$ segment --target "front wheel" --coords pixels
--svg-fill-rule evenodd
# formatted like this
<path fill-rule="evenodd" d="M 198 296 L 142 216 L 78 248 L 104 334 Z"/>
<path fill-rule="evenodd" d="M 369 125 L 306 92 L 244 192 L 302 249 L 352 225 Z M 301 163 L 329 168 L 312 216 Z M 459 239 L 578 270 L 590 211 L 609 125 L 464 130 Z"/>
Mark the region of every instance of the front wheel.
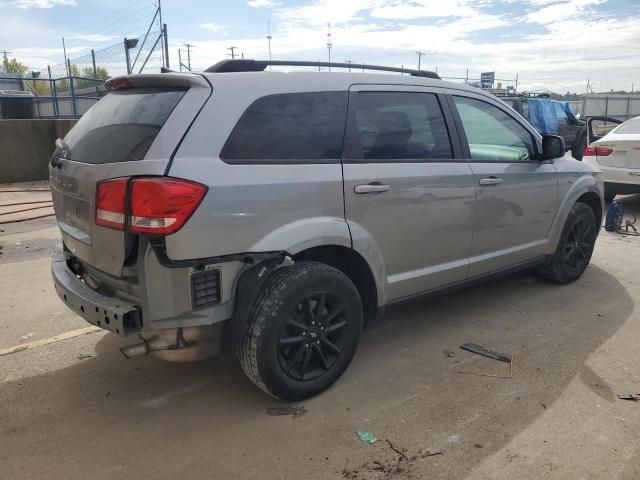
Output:
<path fill-rule="evenodd" d="M 597 236 L 597 224 L 594 213 L 588 205 L 578 202 L 571 209 L 560 238 L 556 251 L 539 270 L 539 274 L 545 279 L 563 284 L 569 283 L 578 279 L 586 269 L 590 261 Z"/>
<path fill-rule="evenodd" d="M 243 370 L 257 386 L 274 397 L 291 401 L 296 401 L 311 397 L 330 387 L 346 370 L 356 350 L 363 325 L 363 311 L 358 291 L 349 278 L 340 271 L 324 264 L 312 262 L 302 262 L 277 270 L 266 283 L 252 310 L 249 329 L 239 348 L 239 357 Z"/>

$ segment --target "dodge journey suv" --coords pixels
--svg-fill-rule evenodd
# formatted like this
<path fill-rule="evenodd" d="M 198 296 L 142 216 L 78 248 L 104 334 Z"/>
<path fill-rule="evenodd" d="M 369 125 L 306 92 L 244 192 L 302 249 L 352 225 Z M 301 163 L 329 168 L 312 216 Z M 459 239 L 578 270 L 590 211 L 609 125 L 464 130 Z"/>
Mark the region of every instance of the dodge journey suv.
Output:
<path fill-rule="evenodd" d="M 50 183 L 65 250 L 53 260 L 52 271 L 57 293 L 67 306 L 90 323 L 137 342 L 121 349 L 127 358 L 150 354 L 173 361 L 197 360 L 220 354 L 236 355 L 249 378 L 264 391 L 280 399 L 301 400 L 325 390 L 343 374 L 354 355 L 364 325 L 388 305 L 409 298 L 456 288 L 517 269 L 536 268 L 542 277 L 561 284 L 577 280 L 588 266 L 602 217 L 603 187 L 599 172 L 567 156 L 560 136 L 540 136 L 524 118 L 497 98 L 478 89 L 442 81 L 430 72 L 404 70 L 405 75 L 385 73 L 264 72 L 269 64 L 297 66 L 308 62 L 265 62 L 230 59 L 199 73 L 166 73 L 117 77 L 106 82 L 109 93 L 85 114 L 63 140 L 58 140 L 50 165 Z M 359 69 L 400 71 L 392 68 L 361 65 Z"/>

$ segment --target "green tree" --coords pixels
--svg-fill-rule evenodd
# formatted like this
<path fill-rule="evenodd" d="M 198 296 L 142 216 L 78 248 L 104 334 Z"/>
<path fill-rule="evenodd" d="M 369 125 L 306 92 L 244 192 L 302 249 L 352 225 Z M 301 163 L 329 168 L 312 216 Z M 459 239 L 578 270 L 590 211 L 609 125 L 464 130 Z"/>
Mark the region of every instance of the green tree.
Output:
<path fill-rule="evenodd" d="M 1 69 L 3 73 L 8 73 L 17 74 L 23 76 L 28 71 L 28 67 L 20 62 L 16 58 L 10 59 L 4 57 L 2 64 L 2 69 Z"/>

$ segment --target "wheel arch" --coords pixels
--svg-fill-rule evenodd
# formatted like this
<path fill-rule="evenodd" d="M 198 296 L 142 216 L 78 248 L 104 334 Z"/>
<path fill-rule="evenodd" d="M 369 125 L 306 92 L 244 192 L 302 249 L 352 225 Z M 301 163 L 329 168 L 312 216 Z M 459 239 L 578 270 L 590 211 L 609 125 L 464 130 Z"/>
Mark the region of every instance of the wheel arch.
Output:
<path fill-rule="evenodd" d="M 296 253 L 293 257 L 293 261 L 313 261 L 325 264 L 337 269 L 344 273 L 354 284 L 358 290 L 363 304 L 363 311 L 365 320 L 369 320 L 376 316 L 378 312 L 379 298 L 379 288 L 372 270 L 366 260 L 357 252 L 351 248 L 340 245 L 322 245 L 309 248 Z"/>
<path fill-rule="evenodd" d="M 563 229 L 572 208 L 576 203 L 581 202 L 586 204 L 594 211 L 598 228 L 600 227 L 604 210 L 604 190 L 602 182 L 598 182 L 595 177 L 588 175 L 583 175 L 574 182 L 571 187 L 562 200 L 560 204 L 548 236 L 551 249 L 549 253 L 555 251 Z"/>

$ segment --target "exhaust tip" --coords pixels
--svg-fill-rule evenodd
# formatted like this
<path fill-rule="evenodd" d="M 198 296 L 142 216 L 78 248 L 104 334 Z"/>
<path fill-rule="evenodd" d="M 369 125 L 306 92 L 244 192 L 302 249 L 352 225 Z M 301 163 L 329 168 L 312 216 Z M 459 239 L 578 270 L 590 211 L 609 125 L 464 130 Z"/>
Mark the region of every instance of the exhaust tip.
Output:
<path fill-rule="evenodd" d="M 136 357 L 148 355 L 149 350 L 145 341 L 139 343 L 122 347 L 119 349 L 122 353 L 126 359 L 131 359 Z"/>

